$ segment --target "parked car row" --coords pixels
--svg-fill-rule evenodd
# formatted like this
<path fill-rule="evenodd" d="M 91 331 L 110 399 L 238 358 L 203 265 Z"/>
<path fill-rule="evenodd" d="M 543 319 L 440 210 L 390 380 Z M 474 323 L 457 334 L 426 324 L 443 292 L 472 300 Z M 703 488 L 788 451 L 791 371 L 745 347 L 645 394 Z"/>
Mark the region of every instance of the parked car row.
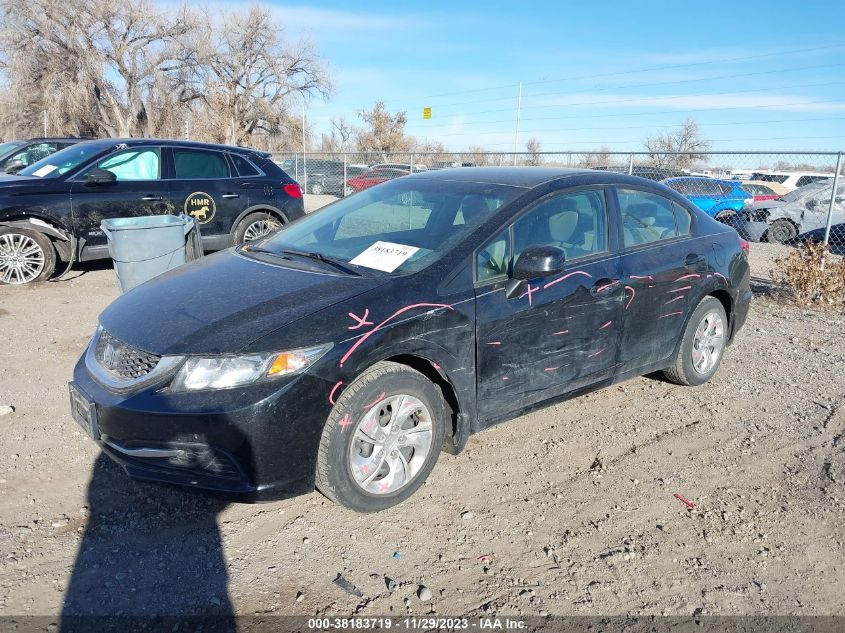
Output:
<path fill-rule="evenodd" d="M 108 245 L 99 223 L 107 218 L 186 213 L 200 226 L 205 250 L 216 250 L 262 237 L 305 214 L 300 186 L 270 159 L 269 154 L 245 148 L 180 141 L 151 139 L 112 139 L 77 142 L 26 166 L 15 175 L 0 175 L 0 284 L 23 284 L 48 279 L 59 263 L 108 257 Z"/>

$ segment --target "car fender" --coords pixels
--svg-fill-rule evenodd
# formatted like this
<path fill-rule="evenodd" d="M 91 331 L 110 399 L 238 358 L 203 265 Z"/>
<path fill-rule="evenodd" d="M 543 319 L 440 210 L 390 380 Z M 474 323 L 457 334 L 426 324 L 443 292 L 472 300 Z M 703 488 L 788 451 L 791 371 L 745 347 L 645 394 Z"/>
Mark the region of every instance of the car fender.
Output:
<path fill-rule="evenodd" d="M 38 217 L 33 216 L 22 219 L 0 221 L 0 226 L 23 228 L 36 231 L 62 241 L 69 242 L 71 238 L 70 234 L 66 230 L 59 226 L 53 221 L 47 221 Z"/>

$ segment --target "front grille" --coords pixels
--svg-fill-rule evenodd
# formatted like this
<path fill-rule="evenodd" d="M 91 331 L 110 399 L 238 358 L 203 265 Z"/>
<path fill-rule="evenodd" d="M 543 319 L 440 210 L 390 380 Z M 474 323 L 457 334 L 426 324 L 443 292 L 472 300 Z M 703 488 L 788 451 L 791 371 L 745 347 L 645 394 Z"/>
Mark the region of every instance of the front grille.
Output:
<path fill-rule="evenodd" d="M 111 374 L 125 380 L 137 379 L 147 375 L 156 367 L 161 359 L 158 355 L 148 353 L 120 341 L 103 330 L 100 334 L 95 351 L 95 357 L 98 363 Z"/>

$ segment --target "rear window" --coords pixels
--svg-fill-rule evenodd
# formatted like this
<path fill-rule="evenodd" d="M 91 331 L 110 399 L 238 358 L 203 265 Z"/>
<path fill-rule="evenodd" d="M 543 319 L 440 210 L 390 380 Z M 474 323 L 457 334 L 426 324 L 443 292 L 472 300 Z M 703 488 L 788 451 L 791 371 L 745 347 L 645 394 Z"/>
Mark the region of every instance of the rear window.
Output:
<path fill-rule="evenodd" d="M 237 154 L 231 153 L 230 156 L 236 168 L 238 175 L 242 177 L 251 176 L 255 176 L 260 174 L 259 170 L 247 159 Z"/>
<path fill-rule="evenodd" d="M 772 174 L 760 173 L 752 174 L 752 180 L 758 180 L 766 182 L 774 182 L 779 184 L 783 184 L 788 178 L 788 175 Z"/>
<path fill-rule="evenodd" d="M 222 153 L 213 151 L 173 148 L 175 175 L 177 179 L 201 179 L 228 178 L 230 174 L 228 165 Z"/>

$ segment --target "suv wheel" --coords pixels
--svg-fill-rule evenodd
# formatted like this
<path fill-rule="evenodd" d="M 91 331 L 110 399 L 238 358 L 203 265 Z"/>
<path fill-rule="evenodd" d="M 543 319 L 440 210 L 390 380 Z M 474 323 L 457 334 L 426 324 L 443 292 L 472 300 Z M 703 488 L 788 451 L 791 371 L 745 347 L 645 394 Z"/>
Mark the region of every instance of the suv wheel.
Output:
<path fill-rule="evenodd" d="M 277 218 L 268 212 L 256 212 L 248 215 L 237 225 L 234 237 L 235 244 L 240 244 L 253 241 L 267 236 L 279 230 L 283 223 Z"/>
<path fill-rule="evenodd" d="M 19 285 L 43 281 L 49 278 L 54 273 L 56 262 L 56 251 L 49 239 L 39 232 L 26 229 L 12 228 L 0 228 L 0 284 L 8 284 Z"/>
<path fill-rule="evenodd" d="M 309 188 L 310 189 L 310 193 L 315 195 L 319 195 L 323 194 L 324 190 L 322 183 L 313 183 Z"/>
<path fill-rule="evenodd" d="M 334 501 L 359 512 L 374 512 L 394 506 L 411 496 L 422 484 L 433 469 L 442 448 L 447 408 L 440 389 L 420 373 L 404 365 L 382 361 L 367 370 L 346 388 L 334 407 L 323 430 L 317 461 L 316 485 L 319 491 Z"/>

